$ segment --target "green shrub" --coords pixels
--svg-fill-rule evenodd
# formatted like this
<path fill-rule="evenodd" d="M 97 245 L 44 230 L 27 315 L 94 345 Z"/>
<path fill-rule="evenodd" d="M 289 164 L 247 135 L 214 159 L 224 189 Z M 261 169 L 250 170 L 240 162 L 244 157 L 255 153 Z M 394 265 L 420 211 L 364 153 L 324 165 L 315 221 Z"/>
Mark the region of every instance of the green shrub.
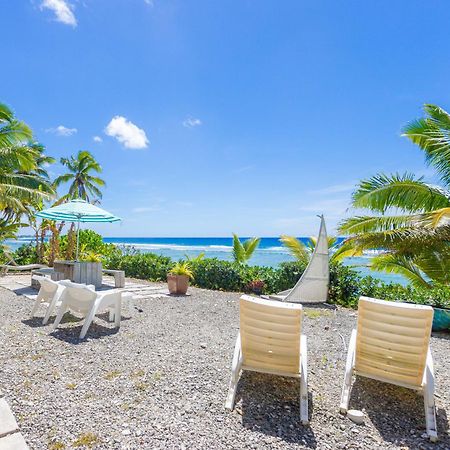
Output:
<path fill-rule="evenodd" d="M 14 260 L 18 265 L 22 265 L 33 264 L 38 262 L 38 257 L 35 246 L 31 243 L 28 243 L 21 246 L 16 250 L 14 252 L 12 256 Z"/>
<path fill-rule="evenodd" d="M 113 253 L 120 252 L 119 248 L 113 244 L 104 243 L 101 235 L 92 230 L 88 229 L 81 229 L 79 233 L 79 245 L 80 251 L 82 248 L 84 252 L 89 253 L 94 253 L 106 257 Z M 60 250 L 61 254 L 64 254 L 66 250 L 68 242 L 68 235 L 64 235 L 60 237 Z"/>
<path fill-rule="evenodd" d="M 167 274 L 174 265 L 173 261 L 169 258 L 151 253 L 134 253 L 131 251 L 119 252 L 110 253 L 103 261 L 104 267 L 111 269 L 124 270 L 126 275 L 130 277 L 144 279 L 151 281 L 163 281 L 167 279 Z"/>
<path fill-rule="evenodd" d="M 231 291 L 241 291 L 244 283 L 240 271 L 241 267 L 237 264 L 233 262 L 219 260 L 215 258 L 205 258 L 201 260 L 192 262 L 191 266 L 194 276 L 194 280 L 193 284 L 199 287 L 209 289 Z"/>
<path fill-rule="evenodd" d="M 385 300 L 398 301 L 412 303 L 429 305 L 444 308 L 450 308 L 450 286 L 436 285 L 430 288 L 415 288 L 410 285 L 404 286 L 397 284 L 392 284 L 378 283 L 378 285 L 374 286 L 369 294 L 362 294 Z"/>

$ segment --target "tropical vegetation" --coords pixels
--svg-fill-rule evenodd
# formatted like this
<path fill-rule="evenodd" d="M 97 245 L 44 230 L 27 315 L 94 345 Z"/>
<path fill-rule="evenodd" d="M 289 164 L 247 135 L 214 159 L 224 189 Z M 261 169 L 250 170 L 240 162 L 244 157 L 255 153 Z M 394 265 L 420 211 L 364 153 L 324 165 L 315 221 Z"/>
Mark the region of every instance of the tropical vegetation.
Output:
<path fill-rule="evenodd" d="M 93 173 L 101 174 L 102 170 L 100 165 L 95 159 L 91 153 L 87 151 L 79 151 L 76 156 L 72 156 L 68 158 L 61 158 L 60 163 L 67 168 L 68 172 L 57 177 L 54 182 L 55 186 L 58 187 L 64 183 L 70 183 L 68 191 L 62 198 L 63 200 L 76 198 L 80 198 L 90 202 L 94 200 L 98 200 L 102 198 L 102 193 L 100 189 L 105 186 L 105 181 L 101 178 Z"/>
<path fill-rule="evenodd" d="M 35 141 L 30 127 L 16 118 L 13 112 L 5 105 L 0 102 L 0 259 L 6 259 L 4 240 L 14 238 L 21 227 L 28 226 L 32 228 L 35 238 L 33 256 L 39 263 L 46 262 L 51 265 L 56 258 L 62 255 L 69 259 L 73 257 L 75 248 L 74 224 L 71 225 L 65 242 L 59 239 L 65 224 L 46 220 L 36 221 L 36 212 L 50 206 L 64 202 L 74 198 L 82 198 L 87 201 L 98 202 L 102 195 L 101 189 L 106 183 L 98 175 L 102 170 L 100 165 L 89 151 L 81 151 L 75 156 L 60 159 L 60 163 L 69 170 L 52 181 L 47 169 L 56 160 L 45 153 L 45 147 Z M 67 192 L 58 197 L 57 188 L 60 192 L 65 183 L 70 183 Z"/>
<path fill-rule="evenodd" d="M 433 285 L 450 285 L 450 115 L 437 105 L 424 105 L 426 116 L 414 121 L 405 126 L 403 135 L 419 146 L 424 153 L 428 165 L 434 169 L 439 185 L 428 183 L 422 178 L 409 173 L 388 175 L 378 174 L 359 183 L 352 197 L 352 208 L 368 210 L 369 214 L 353 216 L 341 223 L 340 232 L 350 235 L 338 252 L 337 257 L 360 255 L 367 249 L 383 249 L 383 253 L 373 259 L 371 265 L 373 269 L 400 274 L 406 277 L 414 286 L 428 288 Z"/>
<path fill-rule="evenodd" d="M 304 262 L 308 262 L 317 245 L 317 237 L 309 237 L 305 242 L 293 236 L 285 235 L 281 235 L 280 238 L 281 243 L 286 247 L 294 258 L 299 261 Z M 338 242 L 337 238 L 333 236 L 328 236 L 328 248 L 332 249 L 336 247 Z M 335 259 L 334 258 L 334 253 L 332 253 L 331 260 Z"/>
<path fill-rule="evenodd" d="M 44 154 L 44 147 L 34 141 L 31 129 L 23 122 L 17 119 L 11 110 L 5 105 L 0 103 L 0 215 L 10 224 L 19 224 L 20 217 L 27 211 L 27 207 L 35 202 L 50 199 L 54 194 L 54 190 L 49 180 L 45 165 L 53 160 Z"/>
<path fill-rule="evenodd" d="M 241 242 L 238 236 L 233 233 L 233 255 L 235 263 L 243 264 L 247 263 L 252 256 L 255 251 L 258 247 L 260 243 L 261 239 L 254 237 L 247 240 L 243 242 Z"/>

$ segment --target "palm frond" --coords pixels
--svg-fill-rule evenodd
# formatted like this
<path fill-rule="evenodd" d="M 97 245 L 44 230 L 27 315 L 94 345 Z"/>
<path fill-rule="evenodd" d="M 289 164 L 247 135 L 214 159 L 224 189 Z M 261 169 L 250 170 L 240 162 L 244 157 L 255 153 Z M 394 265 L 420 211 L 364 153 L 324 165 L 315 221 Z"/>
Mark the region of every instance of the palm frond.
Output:
<path fill-rule="evenodd" d="M 239 263 L 243 263 L 245 260 L 245 250 L 237 235 L 233 232 L 233 253 L 234 261 Z"/>
<path fill-rule="evenodd" d="M 450 198 L 444 194 L 442 190 L 426 183 L 421 178 L 416 179 L 414 175 L 407 173 L 403 175 L 396 174 L 392 175 L 379 174 L 367 180 L 362 180 L 352 197 L 352 206 L 355 208 L 364 208 L 383 213 L 390 209 L 394 208 L 411 213 L 417 213 L 429 211 L 443 207 L 450 206 Z"/>
<path fill-rule="evenodd" d="M 410 257 L 394 254 L 385 254 L 374 257 L 371 261 L 370 268 L 375 271 L 383 271 L 389 273 L 399 274 L 407 278 L 415 287 L 430 287 L 430 283 L 425 279 L 419 268 Z"/>
<path fill-rule="evenodd" d="M 285 235 L 281 235 L 279 241 L 286 247 L 287 247 L 292 256 L 299 261 L 306 262 L 309 260 L 309 254 L 304 244 L 298 239 L 292 236 Z"/>
<path fill-rule="evenodd" d="M 249 260 L 259 245 L 261 240 L 262 239 L 254 237 L 245 241 L 242 245 L 245 251 L 245 256 L 246 260 Z"/>

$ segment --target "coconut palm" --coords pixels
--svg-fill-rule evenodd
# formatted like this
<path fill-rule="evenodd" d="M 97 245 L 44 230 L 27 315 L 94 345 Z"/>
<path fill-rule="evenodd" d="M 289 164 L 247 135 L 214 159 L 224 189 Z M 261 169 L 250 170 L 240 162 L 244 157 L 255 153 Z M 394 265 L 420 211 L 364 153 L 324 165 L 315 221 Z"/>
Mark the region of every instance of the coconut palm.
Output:
<path fill-rule="evenodd" d="M 285 247 L 287 247 L 293 257 L 299 261 L 307 263 L 309 260 L 311 255 L 314 251 L 317 244 L 317 237 L 309 237 L 305 243 L 295 237 L 286 235 L 280 236 L 280 240 Z M 330 249 L 336 246 L 337 242 L 337 237 L 328 236 L 328 248 Z M 333 259 L 334 255 L 330 258 Z"/>
<path fill-rule="evenodd" d="M 43 176 L 40 165 L 48 161 L 43 152 L 43 147 L 32 142 L 32 133 L 29 127 L 23 122 L 17 120 L 11 110 L 5 105 L 0 103 L 0 210 L 2 215 L 10 220 L 17 218 L 24 212 L 26 203 L 50 198 L 54 192 L 48 181 L 48 176 Z"/>
<path fill-rule="evenodd" d="M 417 144 L 424 151 L 428 165 L 434 168 L 438 177 L 441 182 L 440 186 L 427 183 L 421 178 L 407 173 L 403 175 L 396 174 L 392 175 L 379 174 L 369 179 L 360 182 L 352 198 L 352 208 L 366 209 L 375 214 L 356 216 L 341 222 L 340 232 L 351 235 L 337 253 L 341 257 L 361 254 L 364 250 L 378 248 L 387 251 L 372 261 L 372 268 L 402 274 L 415 284 L 428 285 L 431 280 L 441 283 L 450 284 L 448 262 L 450 234 L 450 115 L 442 109 L 434 105 L 425 105 L 425 111 L 428 116 L 409 123 L 404 129 L 404 135 Z"/>
<path fill-rule="evenodd" d="M 71 182 L 68 193 L 62 197 L 63 200 L 77 198 L 81 198 L 91 203 L 90 195 L 94 195 L 98 199 L 102 197 L 100 187 L 105 187 L 105 181 L 100 177 L 92 175 L 92 172 L 101 173 L 102 169 L 100 165 L 95 159 L 91 153 L 87 151 L 79 151 L 77 155 L 69 158 L 61 158 L 60 163 L 67 168 L 69 172 L 56 178 L 54 183 L 57 188 L 64 183 Z"/>
<path fill-rule="evenodd" d="M 241 242 L 238 236 L 233 233 L 233 253 L 234 261 L 240 264 L 244 264 L 250 259 L 256 249 L 259 245 L 261 239 L 254 237 L 247 240 L 243 242 Z"/>

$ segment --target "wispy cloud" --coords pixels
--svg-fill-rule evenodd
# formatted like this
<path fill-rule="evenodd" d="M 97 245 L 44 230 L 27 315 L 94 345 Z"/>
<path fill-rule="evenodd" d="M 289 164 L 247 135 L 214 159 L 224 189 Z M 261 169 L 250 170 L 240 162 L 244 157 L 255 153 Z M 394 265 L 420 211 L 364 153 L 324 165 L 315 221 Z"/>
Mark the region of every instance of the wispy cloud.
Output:
<path fill-rule="evenodd" d="M 77 129 L 75 128 L 69 128 L 62 125 L 60 125 L 54 128 L 49 128 L 45 130 L 48 133 L 52 133 L 57 135 L 66 137 L 71 136 L 76 133 L 77 133 Z"/>
<path fill-rule="evenodd" d="M 68 2 L 64 0 L 43 0 L 40 6 L 40 10 L 46 9 L 51 10 L 55 14 L 55 18 L 58 22 L 75 27 L 77 26 L 77 20 L 73 12 L 73 6 Z"/>
<path fill-rule="evenodd" d="M 144 0 L 144 3 L 150 6 L 151 7 L 155 6 L 154 5 L 154 1 L 152 0 Z"/>
<path fill-rule="evenodd" d="M 145 131 L 124 117 L 118 115 L 113 117 L 105 129 L 105 134 L 115 138 L 126 148 L 133 149 L 141 149 L 146 148 L 149 144 Z"/>
<path fill-rule="evenodd" d="M 97 143 L 100 143 L 104 140 L 99 136 L 94 136 L 93 139 L 93 141 Z"/>
<path fill-rule="evenodd" d="M 200 120 L 201 119 L 189 117 L 182 121 L 183 126 L 187 128 L 193 128 L 202 125 L 202 121 Z"/>
<path fill-rule="evenodd" d="M 143 213 L 156 211 L 160 210 L 160 208 L 156 206 L 151 206 L 153 207 L 137 207 L 132 209 L 132 212 L 135 213 Z"/>
<path fill-rule="evenodd" d="M 194 204 L 192 202 L 188 201 L 177 201 L 176 204 L 181 207 L 186 207 L 188 208 L 193 206 Z"/>
<path fill-rule="evenodd" d="M 315 190 L 311 190 L 310 193 L 315 194 L 334 194 L 339 193 L 350 192 L 355 189 L 357 182 L 348 182 L 350 183 L 339 184 L 333 185 L 323 188 Z"/>
<path fill-rule="evenodd" d="M 232 170 L 232 173 L 237 174 L 239 174 L 253 170 L 255 167 L 255 165 L 246 165 L 248 166 L 243 166 Z"/>

